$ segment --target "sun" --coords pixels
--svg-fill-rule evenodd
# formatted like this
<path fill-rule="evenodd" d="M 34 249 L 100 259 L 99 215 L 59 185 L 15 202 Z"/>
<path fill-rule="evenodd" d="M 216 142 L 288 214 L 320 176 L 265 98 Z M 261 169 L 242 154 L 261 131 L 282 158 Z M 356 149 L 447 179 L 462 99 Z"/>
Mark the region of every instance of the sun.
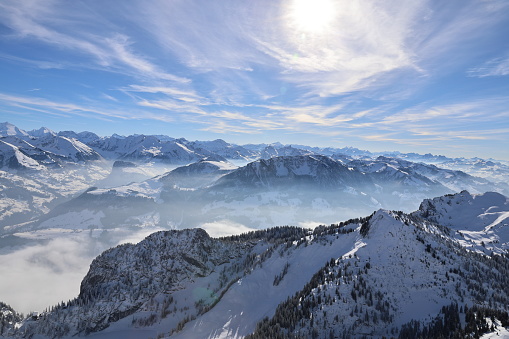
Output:
<path fill-rule="evenodd" d="M 317 33 L 322 31 L 329 26 L 335 16 L 335 8 L 333 0 L 293 0 L 290 14 L 295 25 L 298 29 L 304 32 Z"/>

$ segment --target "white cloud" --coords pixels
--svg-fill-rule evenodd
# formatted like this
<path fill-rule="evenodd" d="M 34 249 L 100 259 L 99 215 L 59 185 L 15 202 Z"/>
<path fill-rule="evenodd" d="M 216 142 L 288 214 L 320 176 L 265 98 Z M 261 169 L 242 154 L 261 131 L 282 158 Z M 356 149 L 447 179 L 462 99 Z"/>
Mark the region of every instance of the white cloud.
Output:
<path fill-rule="evenodd" d="M 212 237 L 221 237 L 231 235 L 237 235 L 242 233 L 246 233 L 250 231 L 254 231 L 255 229 L 250 228 L 244 225 L 228 220 L 221 220 L 200 225 L 200 228 L 202 228 Z"/>
<path fill-rule="evenodd" d="M 42 112 L 51 115 L 66 117 L 70 117 L 74 115 L 79 116 L 84 116 L 99 119 L 107 119 L 111 118 L 131 120 L 150 119 L 161 121 L 172 121 L 173 119 L 167 114 L 158 114 L 151 112 L 137 110 L 135 111 L 124 109 L 105 107 L 101 103 L 94 107 L 94 104 L 86 105 L 82 105 L 66 102 L 60 102 L 38 97 L 32 97 L 18 96 L 0 93 L 0 99 L 5 104 L 12 106 L 24 108 L 26 110 Z"/>
<path fill-rule="evenodd" d="M 291 2 L 256 1 L 251 3 L 230 1 L 197 3 L 189 1 L 158 2 L 156 6 L 136 8 L 136 13 L 132 13 L 130 19 L 145 23 L 147 29 L 160 45 L 179 56 L 180 61 L 202 73 L 223 69 L 242 70 L 238 73 L 251 73 L 259 66 L 272 68 L 280 79 L 304 86 L 314 95 L 330 96 L 362 89 L 373 85 L 368 79 L 397 69 L 414 68 L 413 51 L 407 48 L 407 40 L 411 39 L 416 19 L 421 13 L 425 1 L 410 2 L 380 2 L 339 0 L 333 2 L 337 15 L 327 28 L 313 33 L 303 31 L 291 16 Z"/>
<path fill-rule="evenodd" d="M 26 313 L 33 311 L 43 311 L 45 308 L 78 296 L 81 282 L 87 272 L 94 257 L 110 247 L 122 243 L 137 243 L 150 234 L 158 230 L 153 228 L 131 233 L 120 231 L 111 233 L 115 240 L 108 244 L 96 240 L 88 236 L 88 232 L 74 233 L 66 237 L 62 236 L 49 241 L 48 243 L 26 247 L 9 252 L 0 254 L 0 295 L 0 300 L 12 306 L 16 311 Z"/>
<path fill-rule="evenodd" d="M 504 76 L 509 75 L 509 57 L 504 58 L 496 58 L 489 61 L 479 67 L 469 69 L 467 73 L 469 76 L 476 77 L 480 77 L 480 78 L 492 76 Z"/>
<path fill-rule="evenodd" d="M 36 1 L 8 1 L 0 3 L 1 12 L 0 17 L 4 17 L 4 23 L 12 29 L 22 38 L 34 38 L 63 50 L 76 51 L 92 57 L 98 65 L 107 70 L 130 73 L 137 77 L 171 81 L 179 83 L 186 83 L 191 80 L 170 74 L 147 60 L 146 58 L 134 52 L 131 47 L 131 41 L 125 34 L 113 33 L 108 36 L 98 35 L 91 32 L 77 33 L 75 23 L 67 17 L 68 13 L 60 8 L 61 3 L 54 1 L 45 1 L 44 4 Z M 79 13 L 73 13 L 74 20 L 88 20 L 91 18 Z M 41 60 L 36 63 L 41 64 Z M 84 63 L 79 65 L 83 67 Z"/>
<path fill-rule="evenodd" d="M 18 311 L 26 313 L 30 311 L 42 311 L 47 307 L 78 296 L 80 283 L 86 273 L 93 258 L 87 252 L 86 246 L 78 241 L 66 239 L 57 239 L 50 242 L 46 245 L 31 246 L 8 254 L 0 255 L 0 277 L 0 300 L 9 304 Z"/>
<path fill-rule="evenodd" d="M 12 30 L 9 42 L 36 43 L 50 46 L 33 61 L 26 55 L 10 56 L 8 49 L 0 55 L 2 59 L 42 68 L 50 74 L 53 68 L 108 70 L 115 78 L 96 91 L 92 81 L 88 96 L 98 95 L 104 102 L 68 103 L 64 100 L 33 98 L 5 94 L 0 97 L 7 105 L 63 116 L 81 115 L 102 119 L 149 119 L 174 122 L 192 132 L 197 130 L 218 133 L 258 134 L 273 131 L 324 136 L 347 135 L 357 139 L 379 137 L 398 129 L 403 132 L 384 140 L 394 142 L 408 135 L 432 141 L 431 133 L 445 132 L 444 119 L 458 132 L 454 138 L 478 139 L 472 132 L 482 121 L 501 122 L 505 113 L 486 106 L 472 107 L 442 104 L 443 100 L 427 96 L 447 83 L 438 81 L 464 70 L 482 57 L 489 61 L 469 71 L 469 75 L 477 77 L 509 75 L 508 57 L 494 59 L 481 48 L 485 34 L 496 34 L 494 27 L 504 19 L 509 3 L 499 0 L 480 1 L 472 0 L 437 3 L 430 0 L 402 1 L 344 0 L 321 0 L 312 4 L 332 6 L 323 22 L 309 22 L 305 11 L 294 12 L 301 0 L 276 1 L 266 0 L 248 1 L 226 0 L 222 1 L 156 0 L 150 4 L 137 0 L 128 0 L 112 5 L 85 2 L 71 3 L 59 0 L 45 2 L 8 0 L 0 3 L 0 20 Z M 452 86 L 443 90 L 459 96 L 459 89 Z M 42 87 L 41 95 L 52 95 L 51 88 Z M 110 97 L 111 86 L 122 93 Z M 49 61 L 39 60 L 50 55 L 57 57 Z M 418 129 L 427 133 L 412 133 Z"/>

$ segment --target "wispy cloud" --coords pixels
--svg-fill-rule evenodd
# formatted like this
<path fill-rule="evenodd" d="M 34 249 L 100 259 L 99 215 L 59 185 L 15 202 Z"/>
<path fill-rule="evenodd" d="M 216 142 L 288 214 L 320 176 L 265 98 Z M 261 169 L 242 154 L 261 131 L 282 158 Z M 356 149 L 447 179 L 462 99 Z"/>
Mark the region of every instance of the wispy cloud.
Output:
<path fill-rule="evenodd" d="M 33 59 L 24 58 L 6 54 L 4 53 L 0 53 L 0 59 L 2 59 L 17 63 L 26 65 L 27 64 L 34 67 L 47 70 L 50 69 L 63 69 L 71 66 L 65 64 L 61 62 L 47 61 L 43 60 Z"/>
<path fill-rule="evenodd" d="M 146 27 L 163 47 L 178 55 L 182 62 L 200 72 L 206 72 L 223 68 L 252 72 L 260 66 L 273 69 L 281 80 L 304 86 L 313 94 L 328 96 L 359 90 L 373 85 L 373 77 L 398 69 L 415 68 L 412 51 L 406 47 L 416 20 L 422 11 L 424 1 L 400 4 L 404 9 L 395 10 L 391 3 L 355 2 L 343 0 L 334 2 L 338 13 L 329 27 L 318 35 L 300 30 L 289 13 L 291 2 L 258 1 L 251 3 L 228 2 L 220 3 L 215 2 L 197 3 L 186 1 L 160 2 L 141 11 L 142 15 L 132 13 L 133 20 L 148 22 Z"/>
<path fill-rule="evenodd" d="M 197 121 L 195 122 L 207 125 L 207 127 L 200 128 L 201 131 L 213 132 L 227 135 L 228 134 L 260 134 L 263 132 L 259 129 L 255 129 L 247 127 L 234 123 L 233 124 L 223 120 L 219 119 L 211 119 L 213 120 L 201 121 Z"/>
<path fill-rule="evenodd" d="M 125 72 L 134 72 L 137 77 L 150 78 L 185 83 L 191 80 L 170 74 L 133 51 L 131 47 L 132 41 L 124 34 L 114 33 L 109 36 L 104 36 L 90 33 L 76 34 L 75 28 L 68 22 L 68 18 L 60 17 L 65 11 L 59 10 L 57 1 L 48 1 L 43 4 L 36 1 L 16 2 L 12 1 L 0 2 L 1 16 L 6 24 L 21 38 L 34 38 L 64 50 L 78 52 L 92 57 L 96 64 L 107 70 L 118 71 L 123 68 Z M 61 24 L 56 28 L 52 28 L 52 20 Z M 87 18 L 82 16 L 82 20 Z M 81 67 L 85 67 L 82 62 Z"/>
<path fill-rule="evenodd" d="M 190 89 L 185 89 L 181 87 L 155 86 L 131 85 L 120 90 L 124 92 L 146 93 L 159 94 L 163 94 L 171 98 L 188 103 L 195 103 L 201 105 L 206 104 L 208 100 L 198 95 L 194 90 Z"/>
<path fill-rule="evenodd" d="M 335 1 L 337 7 L 336 16 L 329 26 L 319 34 L 300 31 L 291 16 L 286 14 L 279 31 L 264 30 L 261 36 L 252 35 L 253 41 L 258 45 L 259 49 L 277 61 L 282 69 L 284 79 L 308 88 L 311 95 L 330 96 L 357 91 L 374 85 L 376 78 L 388 72 L 400 69 L 416 69 L 413 58 L 414 51 L 408 48 L 407 40 L 410 38 L 417 16 L 421 13 L 424 2 L 415 2 L 402 4 L 403 10 L 396 11 L 390 2 L 367 2 Z"/>
<path fill-rule="evenodd" d="M 116 98 L 112 96 L 105 93 L 102 93 L 102 96 L 107 99 L 111 101 L 118 102 L 120 101 Z"/>
<path fill-rule="evenodd" d="M 47 114 L 55 115 L 65 117 L 70 117 L 74 115 L 100 119 L 103 118 L 108 118 L 129 120 L 150 119 L 161 121 L 172 121 L 173 119 L 166 114 L 157 114 L 153 112 L 142 111 L 138 110 L 136 111 L 120 110 L 115 108 L 99 107 L 92 105 L 81 105 L 73 103 L 54 101 L 38 97 L 32 97 L 16 96 L 0 93 L 0 101 L 5 105 L 20 107 L 32 111 L 43 112 Z"/>
<path fill-rule="evenodd" d="M 467 73 L 469 76 L 482 78 L 492 76 L 504 76 L 509 75 L 509 56 L 504 58 L 498 58 L 492 59 L 488 61 L 481 66 L 469 69 Z"/>
<path fill-rule="evenodd" d="M 174 122 L 182 133 L 200 131 L 216 133 L 308 135 L 318 139 L 323 136 L 346 141 L 359 141 L 363 146 L 385 144 L 439 145 L 443 140 L 486 141 L 502 138 L 502 133 L 488 133 L 506 123 L 507 115 L 503 102 L 507 101 L 496 76 L 509 76 L 509 61 L 499 28 L 508 21 L 509 3 L 504 0 L 413 1 L 331 0 L 327 20 L 309 24 L 304 10 L 295 11 L 299 1 L 236 1 L 155 0 L 149 4 L 138 0 L 126 0 L 113 5 L 94 2 L 50 0 L 44 2 L 5 0 L 0 3 L 0 19 L 5 27 L 0 37 L 7 47 L 0 53 L 0 61 L 30 68 L 26 81 L 30 86 L 1 94 L 2 105 L 51 115 L 88 117 L 124 121 L 143 119 Z M 56 81 L 45 83 L 39 75 L 66 80 L 59 89 Z M 23 95 L 35 87 L 45 89 L 29 96 Z M 470 86 L 463 85 L 466 69 Z M 20 53 L 21 45 L 30 53 Z"/>
<path fill-rule="evenodd" d="M 456 125 L 463 123 L 477 123 L 503 119 L 509 117 L 509 110 L 507 110 L 505 103 L 508 98 L 505 97 L 483 99 L 466 101 L 466 102 L 444 105 L 421 104 L 416 106 L 388 116 L 380 121 L 381 124 L 388 125 L 403 124 L 407 125 L 419 122 L 426 122 L 430 124 L 435 124 L 440 125 L 444 128 L 452 126 L 443 126 L 444 121 L 450 120 Z"/>

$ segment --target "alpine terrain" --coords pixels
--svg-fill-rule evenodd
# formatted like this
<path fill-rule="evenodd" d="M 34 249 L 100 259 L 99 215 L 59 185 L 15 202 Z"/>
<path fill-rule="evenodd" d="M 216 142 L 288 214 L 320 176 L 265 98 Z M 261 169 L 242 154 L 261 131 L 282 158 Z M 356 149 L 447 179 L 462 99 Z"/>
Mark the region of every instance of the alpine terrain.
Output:
<path fill-rule="evenodd" d="M 478 338 L 486 333 L 504 332 L 509 323 L 509 263 L 508 248 L 509 199 L 497 193 L 474 195 L 464 192 L 423 201 L 418 210 L 412 213 L 380 209 L 368 216 L 312 229 L 284 226 L 221 238 L 211 238 L 202 228 L 157 232 L 137 244 L 126 244 L 107 250 L 93 261 L 76 298 L 50 307 L 40 314 L 20 320 L 13 310 L 4 311 L 4 318 L 8 319 L 4 336 L 50 338 L 85 336 L 92 338 L 152 337 L 191 338 L 419 338 Z"/>
<path fill-rule="evenodd" d="M 5 288 L 0 291 L 0 336 L 8 338 L 278 338 L 485 338 L 508 333 L 509 205 L 508 164 L 491 159 L 468 159 L 394 152 L 375 153 L 352 148 L 321 148 L 302 145 L 264 144 L 234 145 L 223 140 L 195 141 L 161 135 L 99 136 L 91 132 L 55 132 L 45 128 L 27 131 L 6 122 L 0 125 L 0 251 Z M 49 274 L 66 279 L 55 283 L 55 298 L 62 300 L 58 287 L 75 285 L 75 293 L 66 292 L 64 301 L 44 304 L 37 312 L 24 314 L 9 305 L 18 301 L 11 298 L 49 290 L 52 286 L 42 283 L 25 284 L 20 271 L 23 267 L 36 268 L 40 278 Z"/>

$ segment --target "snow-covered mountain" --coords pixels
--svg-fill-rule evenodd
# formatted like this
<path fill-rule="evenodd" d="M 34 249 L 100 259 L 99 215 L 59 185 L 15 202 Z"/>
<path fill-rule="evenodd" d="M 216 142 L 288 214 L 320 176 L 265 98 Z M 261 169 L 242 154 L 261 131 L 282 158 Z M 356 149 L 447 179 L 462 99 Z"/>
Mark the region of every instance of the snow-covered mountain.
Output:
<path fill-rule="evenodd" d="M 94 133 L 86 131 L 77 133 L 73 131 L 60 131 L 62 132 L 58 132 L 58 135 L 72 139 L 76 139 L 87 145 L 99 139 L 100 139 L 100 137 Z"/>
<path fill-rule="evenodd" d="M 210 151 L 204 154 L 197 152 L 193 149 L 186 146 L 182 140 L 167 140 L 163 141 L 155 136 L 135 135 L 125 137 L 120 137 L 114 136 L 97 139 L 89 143 L 89 145 L 107 159 L 118 160 L 138 161 L 142 162 L 155 161 L 171 164 L 186 164 L 197 161 L 211 154 Z"/>
<path fill-rule="evenodd" d="M 321 155 L 289 156 L 258 160 L 239 168 L 219 159 L 210 158 L 177 168 L 163 175 L 143 181 L 115 187 L 105 183 L 114 179 L 115 170 L 104 180 L 98 183 L 99 188 L 91 189 L 72 200 L 54 208 L 40 219 L 24 226 L 27 231 L 39 230 L 60 225 L 71 219 L 73 229 L 86 229 L 93 227 L 105 229 L 148 226 L 157 227 L 198 227 L 204 223 L 227 221 L 253 228 L 258 228 L 306 222 L 330 223 L 368 213 L 376 208 L 397 209 L 408 211 L 415 210 L 423 199 L 472 188 L 472 182 L 477 182 L 475 194 L 482 188 L 499 188 L 494 185 L 486 186 L 486 180 L 449 170 L 440 170 L 433 166 L 386 158 L 368 161 L 354 160 L 347 164 Z M 136 166 L 120 169 L 124 171 L 136 170 Z M 102 218 L 91 217 L 91 210 Z"/>
<path fill-rule="evenodd" d="M 488 191 L 497 191 L 505 194 L 509 194 L 509 185 L 505 184 L 489 182 L 489 180 L 479 177 L 475 177 L 459 170 L 444 169 L 431 164 L 419 163 L 407 161 L 402 159 L 380 156 L 375 159 L 354 160 L 347 162 L 348 166 L 356 168 L 363 172 L 371 173 L 375 176 L 382 178 L 393 178 L 395 181 L 399 177 L 401 181 L 409 185 L 417 185 L 423 190 L 433 182 L 437 182 L 454 192 L 459 192 L 462 190 L 467 190 L 473 193 L 482 193 Z"/>
<path fill-rule="evenodd" d="M 43 134 L 43 136 L 30 140 L 30 143 L 39 148 L 48 152 L 50 152 L 58 156 L 65 161 L 72 162 L 82 162 L 94 160 L 100 160 L 101 156 L 91 148 L 78 140 L 56 135 L 49 133 Z"/>
<path fill-rule="evenodd" d="M 475 176 L 485 178 L 493 182 L 504 183 L 507 185 L 509 181 L 509 163 L 505 162 L 505 163 L 498 161 L 481 159 L 477 158 L 471 159 L 465 159 L 462 158 L 458 159 L 449 159 L 436 165 L 440 167 L 451 169 L 460 170 Z"/>
<path fill-rule="evenodd" d="M 21 169 L 26 168 L 37 169 L 41 169 L 45 167 L 60 167 L 64 165 L 90 161 L 101 160 L 101 156 L 88 146 L 78 140 L 57 135 L 53 132 L 43 128 L 39 130 L 33 131 L 26 135 L 20 132 L 12 133 L 12 127 L 6 131 L 0 131 L 0 141 L 4 145 L 0 151 L 0 155 L 4 160 L 4 164 L 0 169 Z M 15 146 L 15 150 L 10 146 Z"/>
<path fill-rule="evenodd" d="M 122 245 L 99 256 L 92 265 L 77 299 L 54 307 L 22 322 L 13 310 L 0 303 L 0 334 L 26 338 L 34 334 L 52 337 L 88 334 L 96 339 L 126 337 L 219 338 L 316 337 L 402 337 L 462 337 L 509 325 L 507 316 L 508 294 L 509 202 L 509 165 L 492 159 L 453 159 L 435 155 L 393 152 L 374 153 L 349 147 L 339 148 L 281 144 L 235 145 L 222 140 L 196 141 L 153 135 L 141 135 L 100 137 L 90 132 L 54 132 L 46 128 L 26 132 L 7 122 L 0 125 L 0 249 L 3 253 L 49 242 L 60 237 L 75 237 L 95 255 L 137 233 L 163 229 L 172 231 L 153 234 L 138 245 Z M 208 230 L 242 230 L 285 225 L 314 226 L 329 224 L 312 230 L 296 227 L 279 227 L 221 239 L 212 238 L 200 229 L 175 231 L 200 226 Z M 29 260 L 45 260 L 32 255 Z"/>
<path fill-rule="evenodd" d="M 33 169 L 41 170 L 47 168 L 58 168 L 62 167 L 64 163 L 64 159 L 60 156 L 51 152 L 41 149 L 31 144 L 31 140 L 25 140 L 15 136 L 6 136 L 0 138 L 1 141 L 5 142 L 17 147 L 20 152 L 21 152 L 39 165 Z M 5 155 L 4 151 L 1 153 Z"/>
<path fill-rule="evenodd" d="M 277 148 L 271 145 L 270 145 L 261 150 L 259 158 L 264 159 L 269 159 L 274 157 L 285 156 L 296 156 L 313 155 L 313 152 L 297 148 L 290 146 L 286 146 Z"/>
<path fill-rule="evenodd" d="M 414 173 L 410 174 L 397 170 L 387 176 L 375 171 L 364 171 L 354 166 L 320 155 L 307 155 L 309 156 L 277 157 L 253 162 L 221 178 L 213 185 L 209 187 L 206 196 L 214 197 L 214 201 L 204 207 L 210 211 L 217 210 L 216 214 L 225 213 L 230 210 L 234 210 L 234 214 L 248 216 L 252 210 L 258 210 L 258 220 L 264 220 L 264 226 L 276 222 L 284 224 L 298 222 L 298 220 L 322 220 L 329 223 L 336 221 L 328 218 L 340 215 L 345 218 L 366 213 L 377 208 L 400 208 L 408 211 L 416 208 L 423 198 L 452 192 L 440 183 Z M 285 220 L 282 215 L 295 215 L 295 219 Z M 269 206 L 274 206 L 274 212 L 270 210 Z M 278 212 L 276 207 L 282 207 Z M 280 219 L 274 219 L 278 214 Z"/>
<path fill-rule="evenodd" d="M 0 169 L 17 170 L 39 170 L 43 168 L 37 161 L 27 155 L 23 150 L 16 146 L 10 143 L 3 140 L 2 141 L 3 137 L 0 141 Z"/>
<path fill-rule="evenodd" d="M 310 230 L 294 227 L 281 227 L 218 239 L 212 238 L 201 229 L 160 232 L 151 235 L 139 243 L 122 245 L 107 251 L 95 259 L 81 285 L 79 296 L 22 322 L 15 336 L 22 337 L 56 338 L 88 335 L 92 338 L 113 338 L 129 336 L 139 338 L 272 338 L 380 338 L 384 337 L 415 338 L 463 338 L 473 333 L 477 336 L 509 326 L 509 260 L 505 250 L 497 254 L 473 247 L 457 237 L 457 233 L 473 227 L 467 219 L 454 222 L 456 230 L 439 224 L 435 220 L 452 220 L 471 211 L 489 213 L 493 211 L 509 213 L 507 198 L 495 193 L 476 195 L 463 193 L 424 201 L 419 211 L 412 214 L 394 211 L 380 210 L 368 216 Z M 455 206 L 448 210 L 449 202 Z"/>
<path fill-rule="evenodd" d="M 495 192 L 490 192 L 476 195 L 470 194 L 467 190 L 460 193 L 432 199 L 427 199 L 423 201 L 419 209 L 415 214 L 430 221 L 446 226 L 458 232 L 458 237 L 463 243 L 476 248 L 497 253 L 503 253 L 508 251 L 509 247 L 509 201 L 507 197 Z"/>
<path fill-rule="evenodd" d="M 268 159 L 263 159 L 250 163 L 236 171 L 223 177 L 218 181 L 217 186 L 233 186 L 238 187 L 242 186 L 265 187 L 270 187 L 288 184 L 292 185 L 296 183 L 306 183 L 323 187 L 333 187 L 337 188 L 355 184 L 362 181 L 362 173 L 350 170 L 348 167 L 330 158 L 318 155 L 314 156 L 302 156 L 291 156 L 271 157 Z"/>
<path fill-rule="evenodd" d="M 22 315 L 18 314 L 13 308 L 6 304 L 0 301 L 0 337 L 8 337 L 15 334 L 14 333 L 16 329 L 16 325 L 20 323 L 23 319 Z"/>
<path fill-rule="evenodd" d="M 29 136 L 29 134 L 25 131 L 21 129 L 20 129 L 14 125 L 7 122 L 3 122 L 5 123 L 0 123 L 0 136 L 15 136 L 24 138 Z"/>
<path fill-rule="evenodd" d="M 218 160 L 214 157 L 208 157 L 196 162 L 185 166 L 179 167 L 162 176 L 159 180 L 167 185 L 174 185 L 180 188 L 200 188 L 212 184 L 221 177 L 235 170 L 238 167 L 220 158 Z"/>
<path fill-rule="evenodd" d="M 381 156 L 416 163 L 429 164 L 455 171 L 462 171 L 474 176 L 484 178 L 497 183 L 507 183 L 509 179 L 509 164 L 491 159 L 486 160 L 478 158 L 467 159 L 463 158 L 450 158 L 440 155 L 393 152 L 372 152 L 351 147 L 336 148 L 332 147 L 312 147 L 304 145 L 284 145 L 278 142 L 270 144 L 258 144 L 238 145 L 232 144 L 220 139 L 212 141 L 189 141 L 183 138 L 178 139 L 163 135 L 138 135 L 122 136 L 115 134 L 108 137 L 100 137 L 91 132 L 62 131 L 57 133 L 44 127 L 27 132 L 9 123 L 1 123 L 0 128 L 0 136 L 9 136 L 19 138 L 39 147 L 33 140 L 42 140 L 49 136 L 58 137 L 79 141 L 82 145 L 73 145 L 74 148 L 82 149 L 84 144 L 111 161 L 120 160 L 146 162 L 158 162 L 181 165 L 195 162 L 206 157 L 215 156 L 238 161 L 253 161 L 257 159 L 267 159 L 280 156 L 317 155 L 327 156 L 345 163 L 355 160 L 375 160 Z M 69 157 L 64 146 L 64 151 L 46 150 L 42 146 L 43 150 L 52 152 Z M 62 144 L 62 139 L 56 139 Z M 88 160 L 86 154 L 83 160 Z"/>
<path fill-rule="evenodd" d="M 43 138 L 49 136 L 53 136 L 51 137 L 57 136 L 57 133 L 45 127 L 40 127 L 42 128 L 32 130 L 27 132 L 31 137 L 38 138 Z"/>
<path fill-rule="evenodd" d="M 195 149 L 201 149 L 206 150 L 222 157 L 226 159 L 236 159 L 253 160 L 259 157 L 259 153 L 245 148 L 241 146 L 233 144 L 228 143 L 222 139 L 218 139 L 213 141 L 200 141 L 188 142 L 187 145 Z"/>

